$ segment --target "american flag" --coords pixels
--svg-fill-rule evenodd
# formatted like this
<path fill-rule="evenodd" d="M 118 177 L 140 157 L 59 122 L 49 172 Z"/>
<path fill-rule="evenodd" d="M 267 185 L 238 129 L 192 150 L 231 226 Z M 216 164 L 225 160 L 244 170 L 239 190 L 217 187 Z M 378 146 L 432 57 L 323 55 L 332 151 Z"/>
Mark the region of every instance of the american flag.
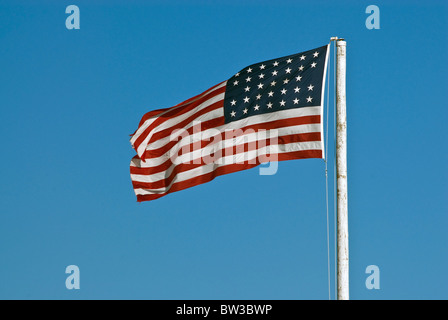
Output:
<path fill-rule="evenodd" d="M 137 130 L 129 140 L 138 154 L 131 159 L 130 170 L 133 187 L 139 202 L 153 200 L 171 193 L 211 181 L 218 176 L 251 168 L 267 162 L 311 158 L 323 158 L 323 98 L 328 49 L 327 45 L 315 49 L 251 65 L 234 74 L 231 78 L 216 85 L 198 95 L 170 108 L 151 111 L 144 115 Z"/>

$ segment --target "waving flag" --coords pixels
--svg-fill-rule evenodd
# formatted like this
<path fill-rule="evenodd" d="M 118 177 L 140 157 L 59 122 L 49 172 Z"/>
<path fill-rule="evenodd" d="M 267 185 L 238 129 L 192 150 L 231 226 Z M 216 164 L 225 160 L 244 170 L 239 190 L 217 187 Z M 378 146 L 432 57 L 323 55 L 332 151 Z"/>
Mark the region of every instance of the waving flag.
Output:
<path fill-rule="evenodd" d="M 322 110 L 328 45 L 316 49 L 251 65 L 239 71 L 229 79 L 214 86 L 202 93 L 170 108 L 151 111 L 144 115 L 137 130 L 132 136 L 130 141 L 137 154 L 131 161 L 130 168 L 132 184 L 138 201 L 154 200 L 172 192 L 178 191 L 213 180 L 217 176 L 251 168 L 266 162 L 323 157 L 323 141 Z"/>

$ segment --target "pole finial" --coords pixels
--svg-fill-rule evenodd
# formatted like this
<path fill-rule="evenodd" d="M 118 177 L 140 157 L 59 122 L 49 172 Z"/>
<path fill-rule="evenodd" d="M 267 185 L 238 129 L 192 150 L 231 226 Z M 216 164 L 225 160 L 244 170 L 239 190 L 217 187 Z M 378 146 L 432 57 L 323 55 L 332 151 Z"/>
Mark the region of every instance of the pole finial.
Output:
<path fill-rule="evenodd" d="M 344 38 L 332 37 L 331 36 L 330 41 L 337 41 L 335 42 L 341 41 L 345 41 L 345 39 Z"/>

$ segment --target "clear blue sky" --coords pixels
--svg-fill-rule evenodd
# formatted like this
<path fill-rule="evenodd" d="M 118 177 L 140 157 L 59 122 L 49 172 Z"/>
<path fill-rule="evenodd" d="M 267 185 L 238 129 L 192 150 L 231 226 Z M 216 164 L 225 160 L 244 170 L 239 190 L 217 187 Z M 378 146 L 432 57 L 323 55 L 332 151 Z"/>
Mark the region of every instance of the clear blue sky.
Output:
<path fill-rule="evenodd" d="M 208 183 L 151 202 L 137 203 L 129 177 L 129 161 L 135 153 L 129 142 L 129 134 L 135 131 L 142 114 L 153 109 L 172 106 L 233 75 L 238 70 L 250 64 L 315 48 L 328 43 L 331 35 L 347 38 L 347 73 L 350 263 L 351 299 L 448 299 L 447 110 L 448 37 L 446 1 L 338 1 L 337 5 L 330 1 L 174 1 L 122 1 L 39 1 L 2 1 L 0 5 L 0 116 L 1 121 L 0 196 L 0 298 L 39 299 L 328 299 L 324 163 L 318 159 L 281 162 L 276 176 L 260 176 L 257 169 L 226 175 Z M 73 264 L 81 269 L 81 290 L 65 289 L 65 267 Z M 65 8 L 71 4 L 78 4 L 81 14 L 81 30 L 67 30 Z M 380 30 L 367 30 L 365 24 L 367 5 L 377 4 L 381 11 Z M 366 266 L 377 265 L 381 273 L 380 290 L 366 290 Z M 331 294 L 334 299 L 333 215 L 330 211 Z M 333 186 L 333 157 L 330 158 L 330 182 Z M 333 140 L 333 129 L 330 125 L 330 145 Z"/>

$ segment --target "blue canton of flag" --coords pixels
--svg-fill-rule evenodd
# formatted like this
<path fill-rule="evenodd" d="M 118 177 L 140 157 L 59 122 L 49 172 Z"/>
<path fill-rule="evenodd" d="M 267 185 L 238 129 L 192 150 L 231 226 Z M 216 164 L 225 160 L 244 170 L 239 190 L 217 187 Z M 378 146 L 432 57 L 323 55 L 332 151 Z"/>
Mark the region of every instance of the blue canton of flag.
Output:
<path fill-rule="evenodd" d="M 308 51 L 251 65 L 241 70 L 228 80 L 224 102 L 224 114 L 226 123 L 246 118 L 251 116 L 274 112 L 288 109 L 321 105 L 322 95 L 322 88 L 326 59 L 327 45 Z"/>

